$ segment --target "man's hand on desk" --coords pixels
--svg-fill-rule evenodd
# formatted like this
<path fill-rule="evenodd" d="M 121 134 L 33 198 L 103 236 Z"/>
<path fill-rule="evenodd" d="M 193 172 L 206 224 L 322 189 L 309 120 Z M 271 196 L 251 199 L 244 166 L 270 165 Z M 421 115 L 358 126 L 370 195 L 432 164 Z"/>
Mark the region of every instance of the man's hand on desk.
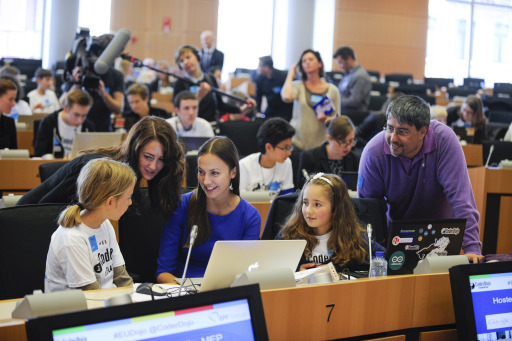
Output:
<path fill-rule="evenodd" d="M 468 259 L 470 263 L 478 263 L 481 258 L 484 256 L 475 254 L 467 253 L 469 254 L 465 254 Z"/>

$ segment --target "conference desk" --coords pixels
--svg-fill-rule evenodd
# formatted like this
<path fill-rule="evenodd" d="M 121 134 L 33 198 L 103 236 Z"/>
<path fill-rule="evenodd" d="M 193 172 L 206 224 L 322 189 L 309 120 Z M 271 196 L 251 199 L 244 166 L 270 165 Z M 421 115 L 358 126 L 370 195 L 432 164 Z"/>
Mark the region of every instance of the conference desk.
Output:
<path fill-rule="evenodd" d="M 330 284 L 271 290 L 265 290 L 261 292 L 267 327 L 270 340 L 321 340 L 354 337 L 367 335 L 366 340 L 375 340 L 387 336 L 384 340 L 405 340 L 406 335 L 422 341 L 457 340 L 454 328 L 454 316 L 449 278 L 447 273 L 438 274 L 397 276 L 374 279 L 362 279 L 354 281 L 346 281 Z M 0 340 L 25 340 L 24 320 L 9 318 L 15 306 L 17 300 L 0 301 Z M 120 288 L 85 292 L 88 299 L 103 299 L 131 292 L 132 288 Z M 101 307 L 103 302 L 87 300 L 88 309 Z"/>
<path fill-rule="evenodd" d="M 472 186 L 477 208 L 480 214 L 479 226 L 480 230 L 479 238 L 483 243 L 482 254 L 493 254 L 497 253 L 504 254 L 512 252 L 512 219 L 512 169 L 502 169 L 482 167 L 476 167 L 474 168 L 468 168 L 468 171 Z"/>
<path fill-rule="evenodd" d="M 33 130 L 17 130 L 17 139 L 18 149 L 28 149 L 30 155 L 34 155 L 34 147 L 33 142 L 34 138 L 34 134 Z"/>
<path fill-rule="evenodd" d="M 50 162 L 63 161 L 62 159 L 45 160 L 37 159 L 0 159 L 0 191 L 5 192 L 26 192 L 38 186 L 41 182 L 39 174 L 39 165 Z"/>
<path fill-rule="evenodd" d="M 466 145 L 463 145 L 462 147 L 465 157 L 467 166 L 469 167 L 482 166 L 483 164 L 483 146 L 479 144 L 470 144 Z"/>

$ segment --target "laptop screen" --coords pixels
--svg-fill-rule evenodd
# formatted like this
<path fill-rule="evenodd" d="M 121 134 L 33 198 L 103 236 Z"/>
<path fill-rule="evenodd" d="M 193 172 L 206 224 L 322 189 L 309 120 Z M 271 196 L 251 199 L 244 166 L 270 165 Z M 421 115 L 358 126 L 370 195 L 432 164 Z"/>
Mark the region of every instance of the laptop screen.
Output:
<path fill-rule="evenodd" d="M 395 220 L 391 222 L 386 251 L 386 259 L 388 262 L 388 275 L 408 274 L 412 274 L 419 261 L 427 257 L 453 255 L 459 255 L 465 230 L 466 219 L 427 219 L 425 220 Z"/>
<path fill-rule="evenodd" d="M 27 331 L 28 339 L 61 340 L 129 340 L 152 339 L 209 340 L 268 340 L 259 289 L 257 285 L 236 288 L 226 289 L 193 295 L 155 301 L 143 302 L 134 304 L 39 318 L 27 321 Z"/>
<path fill-rule="evenodd" d="M 449 269 L 454 309 L 459 337 L 462 340 L 491 340 L 512 339 L 512 262 L 500 262 L 496 263 L 468 264 L 453 267 Z"/>

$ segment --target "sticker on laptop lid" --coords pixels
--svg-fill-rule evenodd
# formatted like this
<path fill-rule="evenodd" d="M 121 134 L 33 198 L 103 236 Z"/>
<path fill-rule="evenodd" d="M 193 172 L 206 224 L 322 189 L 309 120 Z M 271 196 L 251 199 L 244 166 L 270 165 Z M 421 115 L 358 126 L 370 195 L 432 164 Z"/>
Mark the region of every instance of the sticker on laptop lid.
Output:
<path fill-rule="evenodd" d="M 388 262 L 390 269 L 395 270 L 399 270 L 404 265 L 405 261 L 405 255 L 404 253 L 400 251 L 396 251 L 391 255 L 389 260 Z"/>

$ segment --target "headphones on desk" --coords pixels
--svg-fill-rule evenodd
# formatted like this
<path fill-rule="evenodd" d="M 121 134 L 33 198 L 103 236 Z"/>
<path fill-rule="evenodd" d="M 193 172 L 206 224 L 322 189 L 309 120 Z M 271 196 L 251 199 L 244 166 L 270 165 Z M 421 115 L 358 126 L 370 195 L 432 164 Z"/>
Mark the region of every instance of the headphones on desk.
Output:
<path fill-rule="evenodd" d="M 199 65 L 201 62 L 201 58 L 199 52 L 199 50 L 195 47 L 191 45 L 181 45 L 177 50 L 175 54 L 175 61 L 179 68 L 182 69 L 182 68 L 179 62 L 179 58 L 185 51 L 183 50 L 188 50 L 192 52 L 196 57 L 198 61 Z"/>

